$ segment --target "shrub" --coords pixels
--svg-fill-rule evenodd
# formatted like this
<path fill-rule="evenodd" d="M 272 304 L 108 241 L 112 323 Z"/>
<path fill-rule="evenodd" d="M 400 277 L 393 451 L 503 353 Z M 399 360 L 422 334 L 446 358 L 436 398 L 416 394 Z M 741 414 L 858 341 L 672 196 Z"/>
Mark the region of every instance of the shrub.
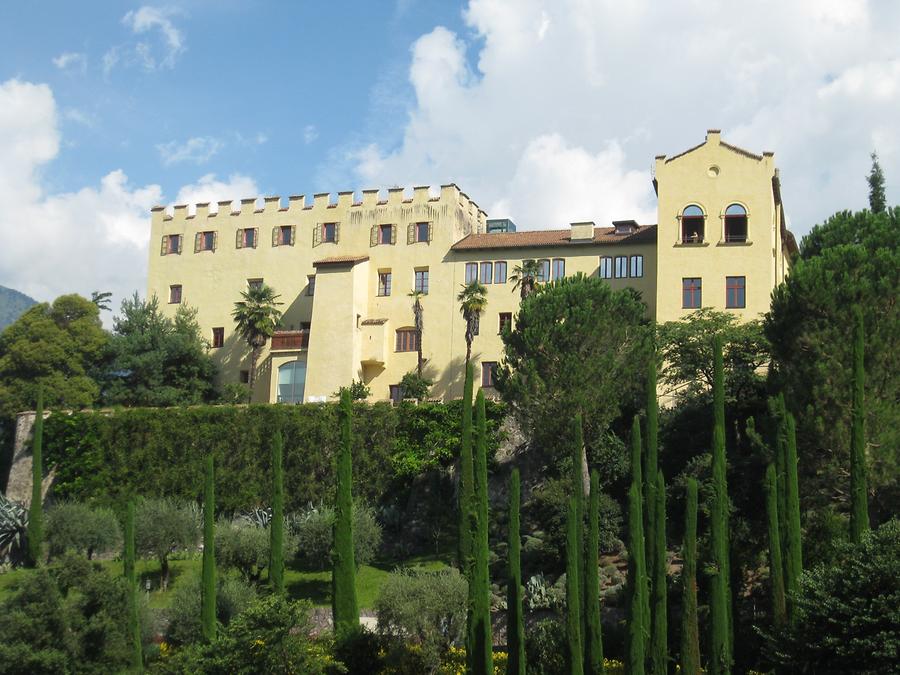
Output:
<path fill-rule="evenodd" d="M 100 554 L 120 548 L 122 539 L 121 529 L 115 514 L 111 509 L 102 507 L 91 507 L 82 503 L 65 501 L 55 504 L 46 514 L 46 537 L 51 557 L 59 556 L 69 550 L 85 554 L 90 561 L 94 553 Z"/>
<path fill-rule="evenodd" d="M 526 631 L 526 656 L 527 670 L 530 675 L 555 675 L 559 673 L 569 672 L 567 665 L 568 650 L 565 623 L 558 619 L 545 619 L 538 622 Z"/>
<path fill-rule="evenodd" d="M 529 611 L 546 610 L 558 610 L 564 608 L 566 603 L 565 582 L 565 575 L 560 577 L 555 584 L 551 584 L 541 572 L 530 577 L 526 583 L 524 599 L 525 605 Z"/>
<path fill-rule="evenodd" d="M 220 519 L 216 526 L 215 539 L 215 547 L 216 559 L 223 567 L 236 569 L 246 581 L 258 582 L 263 572 L 269 566 L 270 542 L 270 526 L 257 526 L 249 519 L 244 517 L 234 520 Z M 283 540 L 285 557 L 292 556 L 296 549 L 296 539 L 286 527 L 285 536 Z"/>
<path fill-rule="evenodd" d="M 296 537 L 295 544 L 302 562 L 313 569 L 325 570 L 330 566 L 334 523 L 335 519 L 334 509 L 329 505 L 322 505 L 315 507 L 311 506 L 304 511 L 290 517 L 288 530 Z M 353 525 L 354 553 L 357 566 L 365 565 L 372 561 L 381 545 L 382 537 L 382 530 L 373 510 L 367 503 L 355 502 L 353 512 Z"/>
<path fill-rule="evenodd" d="M 179 582 L 172 591 L 170 608 L 165 612 L 168 622 L 165 633 L 166 642 L 175 645 L 185 645 L 203 641 L 201 621 L 201 577 L 195 574 Z M 216 596 L 216 618 L 225 627 L 257 597 L 255 588 L 238 577 L 231 575 L 221 575 L 217 577 Z"/>
<path fill-rule="evenodd" d="M 366 401 L 371 394 L 371 391 L 364 381 L 354 379 L 348 387 L 341 387 L 331 395 L 340 400 L 341 393 L 344 389 L 348 389 L 350 393 L 352 401 Z"/>
<path fill-rule="evenodd" d="M 28 509 L 20 503 L 8 499 L 0 493 L 0 565 L 9 564 L 15 566 L 21 563 L 24 559 L 26 547 L 25 542 L 27 534 L 28 516 Z"/>
<path fill-rule="evenodd" d="M 402 399 L 414 399 L 418 401 L 424 401 L 429 395 L 430 390 L 433 385 L 433 381 L 423 376 L 419 376 L 414 370 L 405 374 L 401 379 L 399 386 L 401 393 Z"/>
<path fill-rule="evenodd" d="M 198 512 L 188 504 L 167 498 L 145 499 L 138 501 L 135 518 L 135 531 L 136 549 L 141 553 L 153 557 L 160 562 L 163 590 L 167 589 L 169 578 L 169 556 L 174 550 L 194 548 L 197 544 L 199 530 Z"/>
<path fill-rule="evenodd" d="M 376 605 L 379 633 L 390 638 L 411 641 L 419 646 L 423 659 L 432 669 L 437 666 L 442 655 L 454 644 L 462 639 L 466 628 L 467 582 L 457 570 L 452 569 L 430 572 L 412 569 L 399 569 L 390 575 L 382 587 Z"/>

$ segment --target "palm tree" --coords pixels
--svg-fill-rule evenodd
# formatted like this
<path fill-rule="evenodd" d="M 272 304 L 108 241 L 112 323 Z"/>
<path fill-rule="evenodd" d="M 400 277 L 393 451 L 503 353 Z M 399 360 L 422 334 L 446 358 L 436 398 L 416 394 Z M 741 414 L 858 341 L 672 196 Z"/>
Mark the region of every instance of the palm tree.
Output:
<path fill-rule="evenodd" d="M 460 303 L 460 311 L 466 322 L 465 338 L 467 347 L 466 356 L 466 368 L 470 360 L 472 340 L 478 332 L 480 316 L 487 306 L 487 288 L 476 279 L 466 284 L 462 284 L 462 289 L 456 298 Z"/>
<path fill-rule="evenodd" d="M 523 300 L 536 290 L 538 286 L 537 280 L 540 274 L 540 263 L 536 260 L 525 260 L 522 265 L 518 265 L 514 268 L 513 273 L 510 278 L 514 283 L 513 290 L 519 290 L 521 299 Z"/>
<path fill-rule="evenodd" d="M 251 349 L 251 365 L 249 373 L 249 390 L 248 401 L 252 400 L 252 394 L 258 360 L 260 353 L 268 338 L 272 336 L 279 321 L 282 313 L 277 307 L 283 303 L 277 301 L 280 296 L 272 288 L 264 283 L 257 286 L 252 286 L 247 290 L 241 293 L 242 300 L 235 303 L 232 315 L 237 326 L 238 332 Z"/>
<path fill-rule="evenodd" d="M 422 378 L 423 363 L 422 348 L 423 320 L 423 308 L 421 302 L 421 298 L 425 295 L 422 291 L 414 290 L 407 295 L 413 299 L 413 303 L 414 325 L 416 334 L 417 356 L 417 374 L 420 379 Z"/>

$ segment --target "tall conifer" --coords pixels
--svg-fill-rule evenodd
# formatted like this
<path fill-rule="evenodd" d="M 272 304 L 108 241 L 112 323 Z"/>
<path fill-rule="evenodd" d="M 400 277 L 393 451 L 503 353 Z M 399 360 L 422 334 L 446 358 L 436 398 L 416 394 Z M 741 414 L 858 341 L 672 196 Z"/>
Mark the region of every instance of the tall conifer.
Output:
<path fill-rule="evenodd" d="M 349 388 L 341 391 L 339 414 L 341 433 L 341 441 L 337 459 L 335 512 L 333 566 L 332 575 L 332 598 L 333 620 L 335 632 L 356 628 L 360 624 L 355 581 L 356 573 L 355 556 L 353 542 L 352 465 L 352 404 Z"/>
<path fill-rule="evenodd" d="M 656 541 L 653 547 L 654 554 L 652 592 L 652 627 L 650 653 L 651 672 L 657 675 L 666 675 L 668 668 L 668 647 L 667 600 L 667 564 L 665 485 L 662 472 L 658 470 L 654 495 L 654 521 Z"/>
<path fill-rule="evenodd" d="M 566 562 L 566 599 L 567 605 L 566 622 L 569 671 L 570 675 L 582 675 L 584 658 L 581 631 L 582 626 L 581 613 L 581 586 L 579 582 L 579 569 L 583 551 L 579 548 L 580 538 L 578 534 L 582 526 L 578 521 L 577 497 L 573 494 L 569 499 L 567 515 Z"/>
<path fill-rule="evenodd" d="M 787 512 L 785 520 L 788 528 L 787 539 L 787 549 L 783 552 L 789 559 L 788 569 L 792 572 L 787 580 L 787 591 L 790 598 L 795 597 L 799 590 L 799 582 L 802 571 L 802 551 L 798 475 L 798 460 L 796 438 L 796 427 L 794 417 L 790 412 L 786 412 L 785 419 L 785 500 Z M 790 609 L 789 614 L 792 619 L 794 614 L 792 604 L 788 603 Z"/>
<path fill-rule="evenodd" d="M 852 393 L 850 465 L 850 488 L 851 498 L 850 527 L 851 541 L 859 544 L 863 533 L 870 528 L 867 501 L 867 475 L 865 449 L 865 380 L 864 357 L 865 338 L 863 316 L 860 306 L 856 305 L 853 309 L 853 336 Z"/>
<path fill-rule="evenodd" d="M 469 363 L 466 368 L 462 407 L 462 418 L 460 456 L 460 473 L 458 515 L 458 542 L 457 563 L 461 573 L 470 580 L 470 572 L 472 552 L 472 536 L 470 519 L 474 493 L 474 474 L 472 448 L 472 416 L 473 394 L 473 366 Z"/>
<path fill-rule="evenodd" d="M 216 636 L 216 573 L 214 521 L 215 513 L 214 474 L 214 460 L 211 454 L 205 457 L 205 474 L 203 520 L 203 544 L 201 600 L 201 622 L 203 637 L 208 642 L 214 641 Z"/>
<path fill-rule="evenodd" d="M 697 583 L 697 533 L 698 487 L 696 479 L 690 477 L 687 482 L 682 578 L 682 621 L 681 644 L 681 674 L 686 675 L 701 675 L 701 663 L 699 639 Z"/>
<path fill-rule="evenodd" d="M 485 403 L 483 391 L 479 390 L 476 400 L 475 412 L 476 420 L 474 439 L 475 450 L 474 459 L 475 486 L 472 541 L 474 550 L 474 558 L 470 583 L 469 600 L 471 619 L 467 637 L 467 658 L 471 672 L 475 675 L 493 675 L 492 637 L 491 633 L 488 523 L 488 493 L 486 446 L 486 420 Z"/>
<path fill-rule="evenodd" d="M 585 605 L 584 609 L 586 628 L 584 635 L 585 671 L 586 675 L 600 675 L 605 672 L 603 655 L 599 590 L 599 503 L 600 499 L 599 476 L 594 469 L 591 473 L 589 513 L 589 534 L 588 534 L 584 584 L 585 590 Z"/>
<path fill-rule="evenodd" d="M 627 675 L 645 675 L 646 644 L 646 637 L 648 630 L 645 623 L 647 610 L 645 606 L 645 600 L 647 592 L 641 497 L 639 485 L 634 479 L 629 490 L 628 527 L 629 540 L 628 544 L 629 560 L 627 581 L 629 604 L 628 609 L 626 671 Z"/>
<path fill-rule="evenodd" d="M 650 358 L 648 364 L 646 395 L 646 435 L 644 453 L 643 487 L 646 559 L 649 565 L 648 570 L 650 593 L 654 582 L 653 565 L 655 558 L 654 548 L 656 543 L 655 524 L 656 496 L 655 498 L 658 463 L 658 426 L 657 375 L 655 352 Z M 651 624 L 654 610 L 651 606 Z"/>
<path fill-rule="evenodd" d="M 576 562 L 579 597 L 583 600 L 580 604 L 582 611 L 580 619 L 581 623 L 580 635 L 583 637 L 586 633 L 586 627 L 583 602 L 585 595 L 585 570 L 583 525 L 584 521 L 584 487 L 582 469 L 582 465 L 584 461 L 584 448 L 582 424 L 582 418 L 580 414 L 576 414 L 572 426 L 572 493 L 576 502 L 576 522 L 578 526 L 576 530 L 576 546 L 579 553 Z"/>
<path fill-rule="evenodd" d="M 714 351 L 713 415 L 714 419 L 712 456 L 712 501 L 710 510 L 712 566 L 710 604 L 711 630 L 709 668 L 712 675 L 730 675 L 732 662 L 730 569 L 729 550 L 729 502 L 727 486 L 726 464 L 724 399 L 724 378 L 721 336 L 716 336 Z"/>
<path fill-rule="evenodd" d="M 277 430 L 272 441 L 272 477 L 273 483 L 272 490 L 273 498 L 272 517 L 270 525 L 270 552 L 269 575 L 273 593 L 284 594 L 284 559 L 283 544 L 284 510 L 283 463 L 283 441 L 281 432 Z"/>
<path fill-rule="evenodd" d="M 143 671 L 142 638 L 138 612 L 137 581 L 135 566 L 135 546 L 134 525 L 135 509 L 133 499 L 127 502 L 124 535 L 124 552 L 123 559 L 124 574 L 128 588 L 128 594 L 129 632 L 131 641 L 131 664 L 133 672 L 139 672 Z"/>
<path fill-rule="evenodd" d="M 786 622 L 786 608 L 784 572 L 781 549 L 781 539 L 779 531 L 778 504 L 776 473 L 774 465 L 770 463 L 767 468 L 765 485 L 768 532 L 770 575 L 773 609 L 773 622 L 776 629 L 782 629 Z"/>
<path fill-rule="evenodd" d="M 39 386 L 37 396 L 37 406 L 32 435 L 32 492 L 27 530 L 27 543 L 28 561 L 31 566 L 36 566 L 43 561 L 43 541 L 44 537 L 43 528 L 42 482 L 43 474 L 42 445 L 44 416 L 43 395 L 43 389 Z"/>
<path fill-rule="evenodd" d="M 508 565 L 509 573 L 507 585 L 507 675 L 525 675 L 526 666 L 523 606 L 523 594 L 521 570 L 520 497 L 520 471 L 516 468 L 512 471 L 509 481 L 509 520 Z"/>

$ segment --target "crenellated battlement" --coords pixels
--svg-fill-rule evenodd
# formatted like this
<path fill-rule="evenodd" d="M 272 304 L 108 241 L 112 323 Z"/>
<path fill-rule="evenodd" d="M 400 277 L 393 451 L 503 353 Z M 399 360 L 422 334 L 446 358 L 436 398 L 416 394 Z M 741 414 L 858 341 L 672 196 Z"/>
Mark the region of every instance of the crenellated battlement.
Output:
<path fill-rule="evenodd" d="M 288 197 L 286 202 L 279 196 L 250 197 L 231 201 L 216 201 L 216 210 L 210 210 L 211 203 L 179 204 L 168 206 L 154 206 L 151 210 L 153 223 L 199 221 L 230 216 L 246 216 L 252 214 L 295 213 L 309 211 L 322 211 L 324 220 L 328 209 L 349 210 L 361 210 L 398 207 L 402 205 L 449 205 L 458 206 L 470 217 L 481 223 L 487 215 L 475 202 L 454 183 L 441 185 L 434 197 L 431 186 L 415 186 L 410 189 L 395 187 L 384 189 L 365 189 L 358 191 L 343 191 L 335 193 L 315 193 L 310 201 L 305 195 L 293 195 Z"/>

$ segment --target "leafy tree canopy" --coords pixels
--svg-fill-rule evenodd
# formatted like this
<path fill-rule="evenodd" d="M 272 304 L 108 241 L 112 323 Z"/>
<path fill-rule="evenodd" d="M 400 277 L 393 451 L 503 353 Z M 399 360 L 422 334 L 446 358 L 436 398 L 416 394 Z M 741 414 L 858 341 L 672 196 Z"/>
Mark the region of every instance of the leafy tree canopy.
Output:
<path fill-rule="evenodd" d="M 536 448 L 545 448 L 555 456 L 563 457 L 565 445 L 559 440 L 568 438 L 572 418 L 578 411 L 583 415 L 585 442 L 589 448 L 596 448 L 612 420 L 618 416 L 622 404 L 635 399 L 643 389 L 649 348 L 649 325 L 645 317 L 646 308 L 634 290 L 613 291 L 605 281 L 579 274 L 543 285 L 522 301 L 513 330 L 504 333 L 504 361 L 498 369 L 496 384 L 504 399 L 510 402 L 532 436 Z"/>
<path fill-rule="evenodd" d="M 102 397 L 105 403 L 133 406 L 170 406 L 202 403 L 211 399 L 216 368 L 209 356 L 196 319 L 196 310 L 185 305 L 179 305 L 174 319 L 167 318 L 160 310 L 156 295 L 145 301 L 135 293 L 132 298 L 123 300 L 120 315 L 114 319 L 114 334 L 111 341 L 112 365 Z"/>
<path fill-rule="evenodd" d="M 96 402 L 100 392 L 96 379 L 97 372 L 106 359 L 109 336 L 103 329 L 99 317 L 99 308 L 89 300 L 73 294 L 60 296 L 52 303 L 40 303 L 29 309 L 0 335 L 0 415 L 10 416 L 19 411 L 35 407 L 38 385 L 43 385 L 45 406 L 50 407 L 79 408 L 89 406 Z"/>

